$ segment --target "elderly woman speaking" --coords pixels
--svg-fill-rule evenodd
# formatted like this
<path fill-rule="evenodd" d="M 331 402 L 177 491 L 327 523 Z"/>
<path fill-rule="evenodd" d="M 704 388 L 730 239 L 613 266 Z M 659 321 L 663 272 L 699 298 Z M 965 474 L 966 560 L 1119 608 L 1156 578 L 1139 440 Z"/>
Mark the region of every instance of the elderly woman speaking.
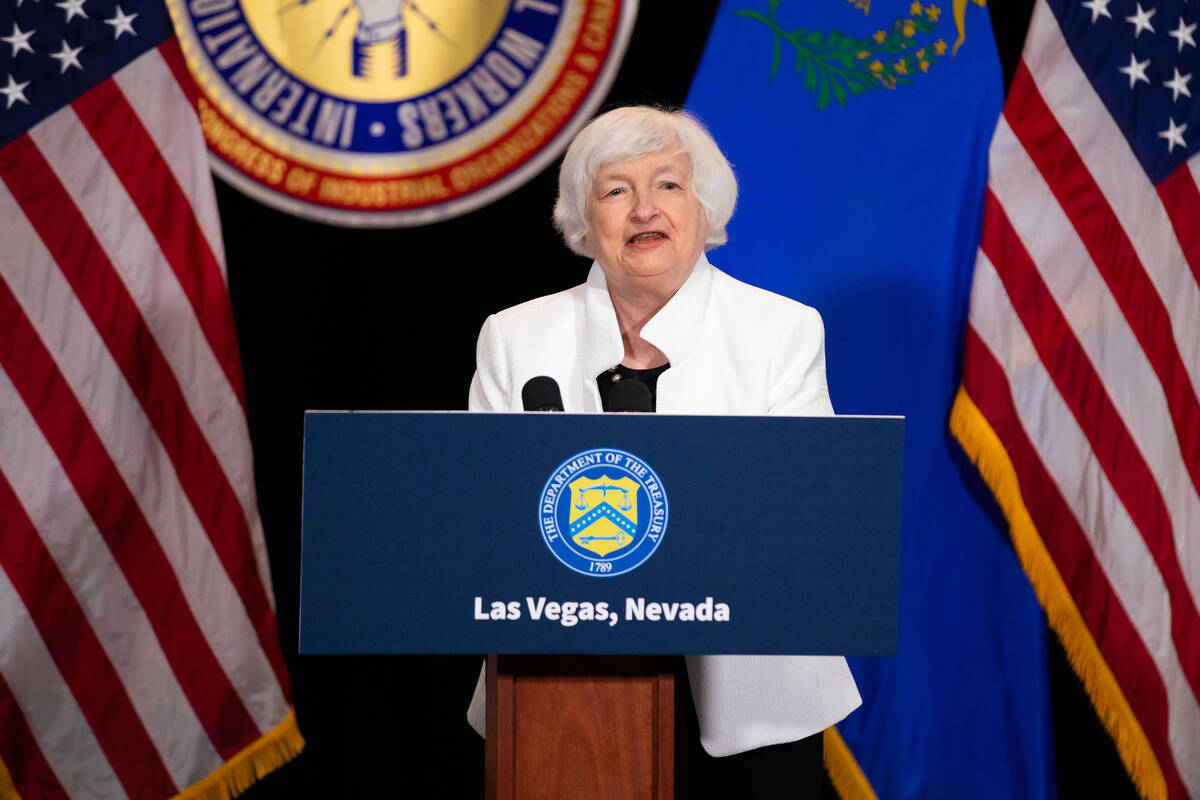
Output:
<path fill-rule="evenodd" d="M 585 284 L 502 311 L 487 318 L 479 337 L 476 372 L 470 391 L 471 410 L 522 411 L 521 389 L 529 379 L 544 374 L 558 381 L 565 411 L 607 411 L 609 390 L 619 381 L 637 378 L 648 386 L 657 411 L 732 414 L 832 415 L 826 383 L 822 321 L 815 309 L 743 283 L 712 267 L 704 252 L 723 244 L 738 192 L 733 171 L 704 127 L 688 113 L 627 106 L 605 113 L 580 131 L 568 150 L 560 172 L 554 220 L 570 249 L 595 260 Z M 820 772 L 819 732 L 851 713 L 861 701 L 845 660 L 839 657 L 705 656 L 686 658 L 703 748 L 710 756 L 727 756 L 809 738 Z M 783 762 L 810 761 L 785 748 Z M 716 774 L 739 759 L 721 759 Z M 679 736 L 678 749 L 685 751 L 689 743 Z M 748 788 L 738 777 L 738 797 Z M 680 796 L 688 781 L 680 774 Z"/>

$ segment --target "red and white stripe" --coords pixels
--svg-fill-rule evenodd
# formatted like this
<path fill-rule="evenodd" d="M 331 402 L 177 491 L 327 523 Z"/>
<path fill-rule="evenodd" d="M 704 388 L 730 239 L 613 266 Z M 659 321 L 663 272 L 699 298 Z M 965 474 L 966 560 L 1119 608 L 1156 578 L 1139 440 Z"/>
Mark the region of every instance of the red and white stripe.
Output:
<path fill-rule="evenodd" d="M 72 797 L 167 798 L 202 779 L 284 721 L 290 710 L 288 679 L 278 642 L 266 552 L 256 505 L 245 404 L 215 203 L 189 76 L 173 39 L 137 60 L 0 151 L 0 376 L 0 671 L 0 757 L 17 786 L 38 797 L 49 785 Z"/>
<path fill-rule="evenodd" d="M 1200 439 L 1200 200 L 1196 158 L 1157 189 L 1145 175 L 1122 134 L 1071 55 L 1052 11 L 1039 1 L 1014 81 L 992 145 L 983 235 L 973 284 L 963 384 L 1010 454 L 1028 510 L 1101 653 L 1141 725 L 1166 779 L 1169 797 L 1200 797 Z"/>

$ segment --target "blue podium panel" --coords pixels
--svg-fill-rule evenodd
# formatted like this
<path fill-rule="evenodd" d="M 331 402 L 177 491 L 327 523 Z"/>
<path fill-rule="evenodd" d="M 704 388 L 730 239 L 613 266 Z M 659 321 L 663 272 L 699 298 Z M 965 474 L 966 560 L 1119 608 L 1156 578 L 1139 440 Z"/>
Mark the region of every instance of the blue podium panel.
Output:
<path fill-rule="evenodd" d="M 888 417 L 741 417 L 644 414 L 525 414 L 308 412 L 305 420 L 300 652 L 309 653 L 847 654 L 888 655 L 896 652 L 903 419 Z"/>

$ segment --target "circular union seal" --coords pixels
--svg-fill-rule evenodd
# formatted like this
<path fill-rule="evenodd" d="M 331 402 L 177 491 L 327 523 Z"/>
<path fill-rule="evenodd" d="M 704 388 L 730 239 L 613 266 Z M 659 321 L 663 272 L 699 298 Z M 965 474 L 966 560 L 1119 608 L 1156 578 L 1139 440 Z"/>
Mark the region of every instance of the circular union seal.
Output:
<path fill-rule="evenodd" d="M 184 57 L 199 86 L 198 110 L 215 171 L 246 193 L 281 210 L 321 221 L 354 226 L 417 225 L 465 213 L 504 195 L 529 179 L 556 157 L 601 102 L 619 66 L 636 16 L 637 0 L 475 0 L 453 3 L 407 0 L 167 0 Z"/>
<path fill-rule="evenodd" d="M 652 468 L 636 455 L 614 448 L 597 448 L 573 455 L 556 469 L 545 484 L 539 502 L 539 525 L 545 544 L 562 564 L 581 574 L 597 577 L 610 577 L 624 574 L 640 566 L 655 552 L 665 534 L 668 518 L 668 501 L 662 482 Z"/>

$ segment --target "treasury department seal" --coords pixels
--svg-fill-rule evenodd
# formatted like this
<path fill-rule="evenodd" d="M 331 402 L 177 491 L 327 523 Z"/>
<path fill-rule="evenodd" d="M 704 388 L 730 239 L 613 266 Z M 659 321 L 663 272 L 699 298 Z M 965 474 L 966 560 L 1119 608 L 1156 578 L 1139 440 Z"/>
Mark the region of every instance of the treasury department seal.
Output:
<path fill-rule="evenodd" d="M 668 516 L 667 496 L 661 480 L 651 467 L 636 455 L 614 448 L 596 448 L 575 455 L 565 461 L 551 474 L 542 491 L 539 503 L 539 526 L 546 545 L 561 563 L 578 573 L 598 577 L 610 577 L 627 573 L 643 564 L 657 549 L 666 531 Z"/>
<path fill-rule="evenodd" d="M 167 0 L 187 64 L 200 86 L 199 112 L 215 171 L 252 197 L 286 211 L 319 221 L 358 226 L 418 225 L 471 211 L 518 187 L 554 159 L 601 102 L 620 63 L 636 14 L 637 0 L 473 0 L 469 3 L 417 0 Z"/>

